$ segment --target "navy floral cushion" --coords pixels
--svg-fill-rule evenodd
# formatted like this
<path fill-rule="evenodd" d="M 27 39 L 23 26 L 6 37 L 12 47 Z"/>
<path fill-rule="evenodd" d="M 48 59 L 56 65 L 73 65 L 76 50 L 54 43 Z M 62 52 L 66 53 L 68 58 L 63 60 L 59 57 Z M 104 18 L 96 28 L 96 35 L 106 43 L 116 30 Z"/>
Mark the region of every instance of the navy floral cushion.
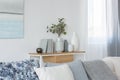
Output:
<path fill-rule="evenodd" d="M 0 66 L 0 80 L 39 80 L 37 75 L 36 74 L 34 70 L 34 67 L 39 67 L 39 63 L 35 60 L 23 60 L 25 61 L 20 61 L 8 63 L 2 63 L 1 61 Z"/>

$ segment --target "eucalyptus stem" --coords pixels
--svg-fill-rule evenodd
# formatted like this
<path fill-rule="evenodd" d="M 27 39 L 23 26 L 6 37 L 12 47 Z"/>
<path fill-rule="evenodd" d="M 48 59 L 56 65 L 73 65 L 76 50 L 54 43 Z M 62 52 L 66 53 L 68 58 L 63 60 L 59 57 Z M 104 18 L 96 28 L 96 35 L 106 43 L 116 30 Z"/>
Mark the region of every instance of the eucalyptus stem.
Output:
<path fill-rule="evenodd" d="M 58 18 L 58 23 L 56 24 L 52 24 L 49 28 L 47 25 L 47 32 L 50 32 L 54 34 L 57 34 L 59 38 L 62 34 L 65 35 L 66 35 L 67 32 L 65 30 L 66 25 L 64 21 L 64 18 Z"/>

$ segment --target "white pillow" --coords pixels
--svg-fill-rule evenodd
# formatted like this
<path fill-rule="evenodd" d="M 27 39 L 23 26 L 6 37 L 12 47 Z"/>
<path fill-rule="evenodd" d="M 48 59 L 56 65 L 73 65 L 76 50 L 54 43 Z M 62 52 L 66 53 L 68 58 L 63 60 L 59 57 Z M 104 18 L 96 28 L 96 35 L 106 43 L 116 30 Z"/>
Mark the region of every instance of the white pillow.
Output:
<path fill-rule="evenodd" d="M 37 68 L 35 70 L 40 80 L 74 80 L 74 78 L 72 72 L 67 64 L 65 64 L 63 65 L 51 67 L 47 67 Z"/>
<path fill-rule="evenodd" d="M 105 63 L 107 63 L 108 67 L 109 65 L 110 67 L 115 74 L 117 75 L 118 79 L 119 80 L 120 80 L 120 57 L 109 57 L 104 59 Z M 109 62 L 108 63 L 108 61 L 109 61 Z M 111 62 L 111 63 L 110 64 L 110 62 Z M 112 66 L 111 67 L 111 65 L 112 65 Z"/>
<path fill-rule="evenodd" d="M 112 71 L 113 72 L 115 73 L 115 70 L 114 65 L 111 59 L 109 58 L 104 58 L 103 60 L 108 66 Z"/>

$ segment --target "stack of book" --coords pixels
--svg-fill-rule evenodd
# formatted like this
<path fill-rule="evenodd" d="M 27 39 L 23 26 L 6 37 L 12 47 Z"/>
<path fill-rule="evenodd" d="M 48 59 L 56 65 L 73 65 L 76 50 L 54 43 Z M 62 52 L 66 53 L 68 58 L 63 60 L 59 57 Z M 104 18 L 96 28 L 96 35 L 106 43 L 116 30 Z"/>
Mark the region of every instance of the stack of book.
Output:
<path fill-rule="evenodd" d="M 40 48 L 42 48 L 44 54 L 45 53 L 53 53 L 54 48 L 54 44 L 52 39 L 42 39 L 40 43 Z"/>

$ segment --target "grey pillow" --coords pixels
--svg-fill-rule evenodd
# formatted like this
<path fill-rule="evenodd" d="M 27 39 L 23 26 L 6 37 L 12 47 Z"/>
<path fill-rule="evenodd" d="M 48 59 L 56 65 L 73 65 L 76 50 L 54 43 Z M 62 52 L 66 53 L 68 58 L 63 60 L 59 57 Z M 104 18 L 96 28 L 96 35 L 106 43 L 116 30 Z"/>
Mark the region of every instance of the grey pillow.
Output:
<path fill-rule="evenodd" d="M 75 80 L 88 80 L 88 78 L 83 66 L 81 60 L 77 60 L 69 63 L 67 63 L 69 66 L 73 74 Z M 62 64 L 52 63 L 47 63 L 45 66 L 47 67 L 60 65 Z"/>
<path fill-rule="evenodd" d="M 92 80 L 118 80 L 117 77 L 110 69 L 102 60 L 95 60 L 93 61 L 88 61 L 84 62 L 84 68 L 85 68 L 87 73 L 88 73 L 89 78 Z"/>

